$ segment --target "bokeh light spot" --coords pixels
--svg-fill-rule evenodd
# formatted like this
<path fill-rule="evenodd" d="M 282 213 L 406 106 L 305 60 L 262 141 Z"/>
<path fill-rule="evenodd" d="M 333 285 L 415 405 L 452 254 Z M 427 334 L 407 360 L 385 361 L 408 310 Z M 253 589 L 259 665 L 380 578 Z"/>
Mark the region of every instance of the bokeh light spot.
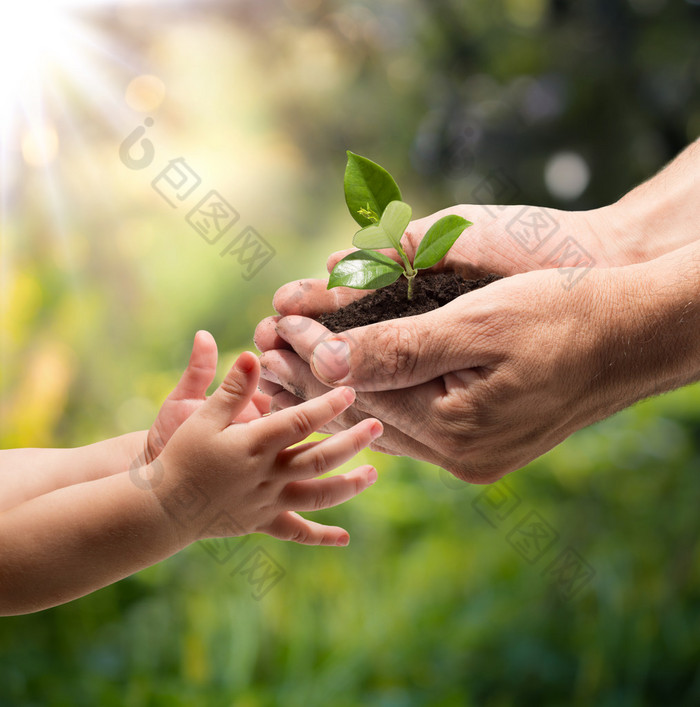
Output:
<path fill-rule="evenodd" d="M 45 166 L 52 162 L 58 153 L 59 145 L 59 139 L 55 128 L 49 124 L 43 124 L 32 127 L 23 133 L 21 144 L 22 155 L 25 161 L 28 165 L 35 166 Z"/>
<path fill-rule="evenodd" d="M 565 200 L 575 200 L 584 192 L 590 182 L 590 171 L 586 162 L 580 154 L 568 151 L 564 151 L 554 154 L 547 162 L 545 168 L 545 181 L 547 188 L 553 196 Z"/>
<path fill-rule="evenodd" d="M 533 28 L 539 25 L 543 18 L 546 8 L 546 3 L 542 0 L 505 0 L 504 9 L 508 18 L 513 24 L 523 28 Z"/>
<path fill-rule="evenodd" d="M 133 79 L 128 85 L 125 94 L 125 99 L 128 106 L 134 110 L 142 113 L 146 113 L 154 111 L 162 104 L 166 94 L 166 88 L 164 83 L 159 77 L 152 75 L 140 75 Z"/>

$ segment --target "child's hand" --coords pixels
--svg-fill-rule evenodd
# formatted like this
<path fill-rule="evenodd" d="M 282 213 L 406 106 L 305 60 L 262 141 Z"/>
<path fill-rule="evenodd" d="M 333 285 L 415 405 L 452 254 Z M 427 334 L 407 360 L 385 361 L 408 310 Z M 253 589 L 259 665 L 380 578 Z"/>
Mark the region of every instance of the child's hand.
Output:
<path fill-rule="evenodd" d="M 346 545 L 350 538 L 345 530 L 308 521 L 292 511 L 308 511 L 331 507 L 352 498 L 376 481 L 376 471 L 370 466 L 360 467 L 349 473 L 322 479 L 314 478 L 342 464 L 381 435 L 383 428 L 378 420 L 368 418 L 350 429 L 323 440 L 288 449 L 330 422 L 352 404 L 355 392 L 348 387 L 331 390 L 323 396 L 269 416 L 233 424 L 250 403 L 256 390 L 260 368 L 257 356 L 247 351 L 240 356 L 218 389 L 204 402 L 174 432 L 159 457 L 157 474 L 162 476 L 154 490 L 184 544 L 206 537 L 219 537 L 261 532 L 283 539 L 307 544 Z M 206 499 L 201 514 L 180 514 L 174 512 L 183 497 Z M 210 376 L 202 373 L 202 384 Z"/>
<path fill-rule="evenodd" d="M 161 452 L 177 428 L 196 410 L 206 401 L 206 392 L 215 377 L 217 362 L 217 346 L 213 337 L 208 331 L 199 331 L 195 336 L 192 351 L 188 365 L 177 385 L 164 402 L 154 423 L 148 433 L 145 449 L 145 464 L 151 463 Z M 269 397 L 256 391 L 248 405 L 238 416 L 236 421 L 245 422 L 256 419 L 269 412 Z"/>

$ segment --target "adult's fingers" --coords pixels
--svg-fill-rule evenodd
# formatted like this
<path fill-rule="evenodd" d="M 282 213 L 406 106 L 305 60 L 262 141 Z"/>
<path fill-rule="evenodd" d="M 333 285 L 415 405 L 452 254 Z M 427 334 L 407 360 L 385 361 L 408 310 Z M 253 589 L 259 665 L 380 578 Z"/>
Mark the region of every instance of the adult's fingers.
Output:
<path fill-rule="evenodd" d="M 281 319 L 279 315 L 266 318 L 260 321 L 256 327 L 253 337 L 254 344 L 261 353 L 273 349 L 289 349 L 290 345 L 278 336 L 276 330 L 277 322 Z"/>
<path fill-rule="evenodd" d="M 244 352 L 238 358 L 219 387 L 204 403 L 196 413 L 211 420 L 221 429 L 225 429 L 243 411 L 253 398 L 258 382 L 260 365 L 256 356 L 251 352 Z"/>
<path fill-rule="evenodd" d="M 329 478 L 290 482 L 285 488 L 280 499 L 283 504 L 298 511 L 312 511 L 329 508 L 340 504 L 354 497 L 375 483 L 377 479 L 377 473 L 375 468 L 369 465 L 365 465 L 355 469 L 349 473 L 337 475 Z"/>
<path fill-rule="evenodd" d="M 260 530 L 276 538 L 308 545 L 345 546 L 349 544 L 349 534 L 345 529 L 335 526 L 326 526 L 303 518 L 296 513 L 289 511 L 280 514 L 268 525 Z"/>
<path fill-rule="evenodd" d="M 277 325 L 277 331 L 311 367 L 314 374 L 325 386 L 350 385 L 359 391 L 379 391 L 411 387 L 436 378 L 450 371 L 484 364 L 484 360 L 477 356 L 469 356 L 465 349 L 469 332 L 460 330 L 441 308 L 422 315 L 387 321 L 334 334 L 314 320 L 297 316 L 282 317 Z"/>
<path fill-rule="evenodd" d="M 262 377 L 263 370 L 261 370 L 261 377 L 258 383 L 258 387 L 261 392 L 272 399 L 275 395 L 285 389 L 277 383 L 272 382 L 271 380 L 267 380 Z"/>
<path fill-rule="evenodd" d="M 286 350 L 272 350 L 262 354 L 260 358 L 262 368 L 261 377 L 281 385 L 296 396 L 306 400 L 323 395 L 331 388 L 314 377 L 307 363 L 300 358 L 295 352 Z"/>
<path fill-rule="evenodd" d="M 327 280 L 306 279 L 290 282 L 280 288 L 275 294 L 273 301 L 273 306 L 278 313 L 284 316 L 294 314 L 309 317 L 316 317 L 323 313 L 332 312 L 366 295 L 368 291 L 342 287 L 327 289 Z"/>

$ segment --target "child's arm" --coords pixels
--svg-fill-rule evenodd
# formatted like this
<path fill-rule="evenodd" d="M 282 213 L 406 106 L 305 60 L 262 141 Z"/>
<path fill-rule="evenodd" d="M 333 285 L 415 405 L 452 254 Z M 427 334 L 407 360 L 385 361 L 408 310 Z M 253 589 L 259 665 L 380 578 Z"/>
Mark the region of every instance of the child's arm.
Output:
<path fill-rule="evenodd" d="M 374 482 L 377 473 L 367 465 L 344 475 L 323 479 L 313 478 L 343 463 L 381 434 L 381 423 L 371 419 L 327 439 L 287 450 L 345 410 L 355 398 L 351 389 L 341 388 L 294 408 L 243 423 L 231 424 L 246 409 L 254 395 L 260 367 L 253 353 L 242 354 L 218 390 L 177 429 L 157 459 L 139 472 L 136 484 L 133 473 L 124 471 L 54 490 L 0 513 L 0 615 L 27 613 L 63 603 L 104 586 L 167 557 L 202 537 L 260 532 L 308 544 L 347 545 L 348 534 L 341 528 L 323 526 L 302 518 L 292 511 L 327 508 L 349 499 Z M 200 513 L 181 513 L 183 493 L 196 493 L 202 507 Z"/>
<path fill-rule="evenodd" d="M 149 463 L 159 454 L 176 429 L 206 400 L 206 392 L 215 377 L 217 358 L 216 343 L 209 332 L 201 331 L 196 334 L 189 363 L 176 387 L 164 402 L 150 431 L 134 432 L 76 449 L 20 449 L 0 450 L 0 512 L 41 495 L 75 484 L 94 480 Z M 269 398 L 257 393 L 236 421 L 247 422 L 269 411 Z"/>
<path fill-rule="evenodd" d="M 148 432 L 139 431 L 79 448 L 56 449 L 29 448 L 0 450 L 0 513 L 31 499 L 67 486 L 93 480 L 124 471 L 136 459 L 142 455 Z"/>

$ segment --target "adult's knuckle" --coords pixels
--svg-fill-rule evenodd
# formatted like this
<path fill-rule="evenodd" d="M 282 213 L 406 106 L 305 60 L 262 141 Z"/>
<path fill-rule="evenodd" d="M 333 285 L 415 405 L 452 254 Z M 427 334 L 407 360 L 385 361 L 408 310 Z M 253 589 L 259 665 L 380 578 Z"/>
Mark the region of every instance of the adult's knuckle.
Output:
<path fill-rule="evenodd" d="M 376 347 L 379 352 L 379 358 L 381 369 L 381 373 L 389 377 L 396 376 L 410 376 L 413 372 L 420 354 L 420 338 L 416 336 L 415 327 L 407 321 L 396 327 L 388 327 L 380 329 L 375 340 Z"/>
<path fill-rule="evenodd" d="M 477 385 L 458 394 L 450 394 L 441 399 L 436 409 L 436 416 L 443 434 L 450 439 L 457 438 L 461 440 L 465 438 L 472 439 L 477 436 L 481 437 L 503 427 L 503 404 L 487 385 Z"/>

